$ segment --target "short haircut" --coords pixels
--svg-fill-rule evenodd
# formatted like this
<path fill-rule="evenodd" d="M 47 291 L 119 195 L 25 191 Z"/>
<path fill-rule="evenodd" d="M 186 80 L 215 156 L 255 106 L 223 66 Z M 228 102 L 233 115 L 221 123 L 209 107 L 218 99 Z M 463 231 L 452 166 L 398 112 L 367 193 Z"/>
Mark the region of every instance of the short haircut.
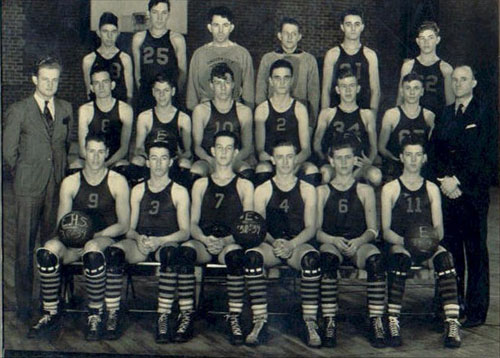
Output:
<path fill-rule="evenodd" d="M 422 147 L 424 154 L 426 151 L 426 145 L 424 135 L 417 135 L 413 133 L 411 133 L 402 139 L 400 149 L 401 147 L 401 152 L 399 153 L 403 154 L 406 147 L 410 145 L 419 145 Z"/>
<path fill-rule="evenodd" d="M 103 12 L 101 16 L 99 22 L 99 29 L 103 26 L 107 24 L 110 24 L 116 26 L 118 29 L 118 20 L 117 16 L 110 12 Z"/>
<path fill-rule="evenodd" d="M 275 149 L 279 147 L 286 147 L 290 146 L 294 149 L 294 153 L 297 154 L 298 149 L 291 141 L 282 139 L 283 140 L 277 140 L 274 144 L 272 148 L 272 153 L 274 154 Z"/>
<path fill-rule="evenodd" d="M 349 68 L 342 68 L 340 69 L 339 69 L 337 77 L 337 82 L 340 80 L 351 77 L 354 77 L 357 81 L 357 78 L 353 71 Z"/>
<path fill-rule="evenodd" d="M 462 67 L 468 68 L 472 74 L 472 79 L 475 80 L 476 78 L 476 74 L 475 70 L 471 66 L 467 64 L 460 63 L 454 67 L 454 71 L 459 68 Z"/>
<path fill-rule="evenodd" d="M 417 32 L 417 38 L 420 34 L 420 33 L 426 30 L 431 30 L 436 34 L 434 35 L 439 36 L 440 30 L 436 22 L 432 21 L 425 21 L 418 27 Z"/>
<path fill-rule="evenodd" d="M 294 18 L 290 17 L 283 17 L 280 23 L 279 27 L 279 31 L 281 32 L 285 24 L 289 24 L 297 26 L 297 27 L 300 33 L 301 29 L 301 27 L 299 22 Z"/>
<path fill-rule="evenodd" d="M 166 72 L 159 72 L 153 79 L 151 83 L 152 87 L 154 87 L 156 83 L 168 83 L 171 88 L 175 88 L 178 86 L 177 85 L 176 81 L 172 75 Z"/>
<path fill-rule="evenodd" d="M 109 66 L 107 66 L 100 64 L 94 64 L 91 69 L 90 76 L 89 76 L 91 80 L 92 83 L 92 78 L 94 74 L 102 72 L 104 72 L 108 73 L 110 80 L 111 78 L 111 74 Z"/>
<path fill-rule="evenodd" d="M 167 139 L 162 139 L 164 140 L 151 140 L 146 142 L 145 144 L 145 148 L 148 158 L 150 154 L 150 150 L 153 148 L 163 148 L 167 149 L 170 158 L 174 157 L 176 152 L 175 143 L 172 142 Z"/>
<path fill-rule="evenodd" d="M 293 75 L 293 67 L 291 63 L 287 60 L 283 59 L 279 59 L 275 61 L 274 61 L 271 66 L 269 72 L 269 77 L 272 77 L 273 72 L 275 69 L 282 68 L 286 68 L 290 69 L 292 77 Z"/>
<path fill-rule="evenodd" d="M 108 143 L 105 136 L 101 134 L 97 133 L 90 133 L 86 136 L 85 141 L 85 146 L 87 146 L 90 141 L 94 141 L 99 143 L 103 143 L 107 149 L 108 147 L 109 149 Z"/>
<path fill-rule="evenodd" d="M 232 80 L 234 81 L 234 73 L 227 63 L 223 62 L 216 64 L 212 69 L 210 75 L 210 81 L 212 82 L 215 77 L 219 78 L 224 79 L 226 78 L 226 74 L 230 74 Z"/>
<path fill-rule="evenodd" d="M 234 143 L 234 148 L 236 149 L 240 149 L 240 144 L 238 138 L 235 133 L 232 132 L 227 130 L 221 130 L 215 134 L 213 140 L 212 147 L 215 147 L 215 144 L 218 138 L 221 137 L 229 137 L 233 139 Z"/>
<path fill-rule="evenodd" d="M 423 81 L 421 76 L 417 73 L 413 71 L 404 76 L 402 79 L 402 83 L 408 82 L 417 81 L 421 82 L 423 85 Z"/>
<path fill-rule="evenodd" d="M 343 24 L 345 19 L 345 17 L 350 16 L 348 15 L 359 16 L 361 19 L 362 23 L 364 23 L 364 15 L 362 11 L 362 10 L 355 8 L 351 8 L 342 12 L 340 18 L 340 23 Z"/>
<path fill-rule="evenodd" d="M 61 73 L 62 71 L 62 66 L 60 60 L 54 57 L 50 56 L 46 56 L 35 61 L 33 69 L 33 74 L 34 76 L 38 76 L 39 72 L 42 68 L 53 69 L 58 69 Z"/>
<path fill-rule="evenodd" d="M 169 12 L 170 10 L 170 0 L 150 0 L 148 4 L 148 9 L 149 11 L 154 7 L 160 3 L 165 3 L 167 5 Z"/>
<path fill-rule="evenodd" d="M 219 16 L 225 18 L 230 22 L 233 23 L 233 14 L 231 10 L 228 7 L 224 6 L 216 6 L 218 7 L 213 7 L 209 10 L 208 15 L 208 23 L 212 22 L 214 16 Z"/>
<path fill-rule="evenodd" d="M 360 143 L 359 139 L 352 133 L 347 132 L 345 133 L 339 133 L 335 135 L 331 140 L 327 153 L 328 157 L 333 158 L 335 151 L 346 148 L 351 148 L 354 155 L 359 147 Z"/>

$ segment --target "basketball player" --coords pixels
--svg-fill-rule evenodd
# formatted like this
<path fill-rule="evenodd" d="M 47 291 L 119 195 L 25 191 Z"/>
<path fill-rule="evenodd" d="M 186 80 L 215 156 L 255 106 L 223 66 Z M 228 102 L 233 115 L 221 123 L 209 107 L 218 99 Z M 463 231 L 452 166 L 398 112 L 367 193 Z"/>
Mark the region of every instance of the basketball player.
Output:
<path fill-rule="evenodd" d="M 194 305 L 194 261 L 196 254 L 194 250 L 188 247 L 179 247 L 180 243 L 189 238 L 189 193 L 184 187 L 172 181 L 169 175 L 175 153 L 175 142 L 155 141 L 148 144 L 147 152 L 148 158 L 146 163 L 150 172 L 150 179 L 135 186 L 131 194 L 131 221 L 126 240 L 122 240 L 108 248 L 106 297 L 105 297 L 107 313 L 106 332 L 108 339 L 118 339 L 121 332 L 120 300 L 125 262 L 132 264 L 149 260 L 153 260 L 161 263 L 160 271 L 158 304 L 156 324 L 156 343 L 168 343 L 172 337 L 168 325 L 176 290 L 178 287 L 180 312 L 174 338 L 175 342 L 184 342 L 192 338 Z"/>
<path fill-rule="evenodd" d="M 86 137 L 89 135 L 104 135 L 109 152 L 109 156 L 104 163 L 108 167 L 119 166 L 128 164 L 126 157 L 128 154 L 130 137 L 132 129 L 133 113 L 132 107 L 126 103 L 117 99 L 112 96 L 112 90 L 116 84 L 112 80 L 108 69 L 96 66 L 92 71 L 91 76 L 91 89 L 95 96 L 95 100 L 86 103 L 79 108 L 78 129 L 78 138 L 81 158 L 86 158 Z M 82 160 L 78 160 L 72 163 L 71 168 L 77 168 L 83 166 Z"/>
<path fill-rule="evenodd" d="M 319 173 L 317 168 L 311 163 L 307 161 L 311 153 L 308 114 L 306 107 L 300 102 L 291 96 L 291 90 L 293 74 L 293 65 L 285 59 L 279 59 L 272 64 L 269 71 L 269 83 L 273 90 L 271 97 L 256 108 L 255 113 L 255 139 L 259 162 L 256 168 L 256 180 L 258 185 L 272 177 L 273 168 L 271 164 L 271 157 L 273 148 L 276 143 L 282 141 L 289 141 L 299 151 L 295 159 L 295 171 L 299 169 L 303 171 L 305 180 L 314 185 L 320 184 Z"/>
<path fill-rule="evenodd" d="M 363 16 L 362 12 L 356 9 L 351 9 L 346 11 L 342 14 L 340 19 L 341 23 L 340 27 L 344 35 L 343 42 L 327 51 L 324 59 L 323 76 L 321 108 L 336 107 L 340 102 L 340 97 L 331 89 L 336 88 L 340 69 L 348 69 L 354 73 L 358 82 L 360 89 L 358 100 L 359 106 L 364 109 L 371 109 L 376 117 L 380 99 L 380 84 L 377 54 L 371 49 L 361 44 L 360 37 L 365 27 Z"/>
<path fill-rule="evenodd" d="M 333 143 L 328 152 L 328 158 L 336 173 L 332 181 L 317 188 L 318 199 L 317 212 L 317 240 L 321 243 L 320 252 L 322 277 L 321 282 L 321 304 L 324 320 L 324 345 L 333 348 L 336 344 L 337 323 L 336 323 L 338 284 L 337 272 L 339 265 L 344 261 L 356 267 L 367 271 L 367 291 L 371 346 L 378 348 L 385 347 L 385 335 L 383 323 L 383 317 L 385 309 L 385 267 L 380 250 L 372 243 L 378 236 L 376 213 L 376 202 L 374 190 L 370 185 L 358 183 L 354 177 L 353 172 L 355 159 L 355 144 L 351 137 L 347 136 Z"/>
<path fill-rule="evenodd" d="M 319 163 L 324 163 L 321 169 L 323 176 L 323 183 L 328 183 L 334 175 L 333 169 L 329 163 L 326 163 L 326 154 L 335 136 L 345 133 L 350 133 L 354 135 L 360 144 L 357 149 L 355 164 L 358 168 L 354 172 L 355 178 L 363 178 L 373 185 L 380 185 L 382 177 L 380 170 L 372 165 L 377 155 L 377 139 L 375 118 L 373 112 L 369 110 L 361 108 L 357 102 L 357 97 L 361 90 L 356 77 L 350 69 L 339 69 L 335 89 L 340 98 L 340 104 L 335 107 L 322 109 L 319 118 L 313 142 L 315 153 L 319 158 Z"/>
<path fill-rule="evenodd" d="M 284 263 L 301 272 L 301 289 L 303 325 L 303 332 L 305 340 L 308 346 L 316 348 L 321 347 L 321 338 L 318 332 L 317 318 L 319 289 L 321 273 L 319 252 L 308 242 L 313 238 L 316 232 L 315 220 L 316 202 L 316 192 L 314 186 L 298 178 L 294 173 L 298 158 L 296 146 L 291 141 L 281 141 L 273 148 L 271 160 L 276 167 L 276 175 L 272 178 L 259 186 L 255 191 L 255 211 L 262 215 L 267 221 L 268 230 L 266 241 L 256 248 L 248 250 L 245 255 L 245 273 L 249 291 L 254 323 L 253 329 L 246 338 L 246 343 L 250 345 L 259 345 L 266 339 L 267 306 L 264 267 L 272 267 Z"/>
<path fill-rule="evenodd" d="M 431 21 L 424 21 L 417 31 L 417 35 L 416 42 L 420 50 L 419 54 L 416 58 L 408 60 L 402 64 L 400 84 L 401 85 L 403 77 L 411 72 L 415 72 L 419 74 L 423 83 L 424 93 L 420 101 L 422 106 L 433 112 L 436 116 L 440 116 L 445 106 L 454 102 L 455 98 L 451 85 L 451 76 L 453 69 L 451 65 L 439 58 L 436 52 L 437 45 L 441 42 L 441 38 L 439 35 L 440 30 L 436 23 Z M 398 104 L 403 103 L 403 94 L 401 86 L 398 94 Z"/>
<path fill-rule="evenodd" d="M 115 82 L 115 87 L 113 91 L 113 97 L 131 104 L 133 93 L 133 70 L 132 59 L 127 53 L 120 50 L 115 44 L 120 33 L 118 27 L 118 19 L 112 12 L 104 12 L 101 16 L 99 22 L 99 27 L 96 32 L 97 35 L 101 41 L 101 45 L 94 51 L 88 54 L 83 58 L 82 67 L 87 96 L 94 100 L 90 75 L 95 65 L 101 68 L 107 68 L 111 76 L 111 80 Z"/>
<path fill-rule="evenodd" d="M 274 51 L 266 53 L 262 58 L 258 69 L 256 85 L 256 103 L 259 104 L 263 102 L 272 95 L 273 89 L 269 84 L 269 70 L 272 63 L 279 59 L 286 59 L 291 63 L 294 69 L 294 74 L 291 87 L 292 96 L 305 104 L 309 110 L 309 120 L 310 134 L 314 130 L 319 111 L 320 91 L 319 75 L 317 62 L 314 56 L 298 47 L 299 42 L 302 38 L 301 28 L 299 23 L 296 19 L 288 17 L 284 17 L 281 22 L 277 36 L 280 42 L 280 46 Z"/>
<path fill-rule="evenodd" d="M 208 16 L 208 23 L 207 27 L 212 36 L 212 41 L 200 47 L 194 52 L 190 63 L 187 90 L 186 105 L 188 109 L 193 110 L 198 104 L 214 98 L 213 88 L 210 85 L 211 69 L 218 63 L 225 62 L 230 66 L 234 74 L 234 79 L 235 85 L 233 91 L 233 98 L 238 101 L 241 100 L 246 105 L 253 108 L 254 104 L 254 71 L 252 59 L 249 52 L 243 47 L 234 42 L 229 39 L 230 35 L 234 29 L 233 18 L 232 12 L 226 6 L 219 6 L 210 9 Z"/>
<path fill-rule="evenodd" d="M 426 146 L 434 127 L 435 114 L 429 110 L 420 106 L 420 101 L 424 92 L 423 83 L 420 75 L 415 72 L 411 72 L 403 77 L 402 82 L 402 95 L 403 101 L 401 105 L 387 110 L 383 117 L 378 146 L 379 152 L 384 158 L 384 174 L 394 178 L 399 176 L 402 172 L 402 164 L 398 157 L 401 152 L 400 146 L 403 139 L 408 135 L 421 136 L 424 143 Z"/>
<path fill-rule="evenodd" d="M 158 73 L 167 73 L 174 78 L 177 82 L 176 86 L 179 92 L 183 92 L 186 79 L 187 64 L 186 55 L 186 46 L 184 36 L 167 28 L 167 21 L 169 17 L 171 9 L 170 0 L 149 0 L 148 7 L 148 14 L 151 26 L 148 30 L 137 32 L 134 36 L 132 42 L 132 48 L 134 60 L 134 70 L 136 86 L 139 90 L 138 107 L 138 113 L 153 107 L 155 104 L 152 94 L 152 81 Z"/>
<path fill-rule="evenodd" d="M 404 292 L 406 277 L 412 265 L 412 257 L 405 247 L 405 237 L 410 225 L 424 225 L 433 227 L 440 241 L 443 237 L 443 221 L 439 188 L 433 183 L 423 178 L 420 174 L 421 169 L 427 159 L 422 141 L 419 137 L 409 135 L 402 141 L 400 159 L 403 164 L 403 172 L 400 177 L 386 184 L 382 189 L 381 201 L 382 207 L 382 224 L 384 239 L 390 246 L 388 260 L 388 346 L 400 346 L 402 342 L 399 320 Z M 452 255 L 440 245 L 432 258 L 421 263 L 434 269 L 437 277 L 439 294 L 442 302 L 445 318 L 445 330 L 444 343 L 445 347 L 454 348 L 460 347 L 461 344 L 456 274 Z"/>
<path fill-rule="evenodd" d="M 44 246 L 36 251 L 36 259 L 40 277 L 43 314 L 39 321 L 31 327 L 28 334 L 28 338 L 43 337 L 59 329 L 62 324 L 59 297 L 59 291 L 61 283 L 61 264 L 68 264 L 82 258 L 88 298 L 88 315 L 85 339 L 91 341 L 99 340 L 101 336 L 106 282 L 106 268 L 105 249 L 128 231 L 130 217 L 129 196 L 129 190 L 126 178 L 106 167 L 105 162 L 109 152 L 103 136 L 91 134 L 86 139 L 86 148 L 87 158 L 83 170 L 66 177 L 61 184 L 59 205 L 57 217 L 59 222 L 64 215 L 72 211 L 82 211 L 89 215 L 92 219 L 95 232 L 93 239 L 87 242 L 83 248 L 75 248 L 67 247 L 59 240 L 57 236 L 46 242 Z"/>
<path fill-rule="evenodd" d="M 235 84 L 234 79 L 234 74 L 230 67 L 225 63 L 219 63 L 213 67 L 210 76 L 210 87 L 213 91 L 215 99 L 204 102 L 196 106 L 193 112 L 193 130 L 194 150 L 196 155 L 200 160 L 194 163 L 191 170 L 194 175 L 205 176 L 211 171 L 213 171 L 215 166 L 215 158 L 210 155 L 210 148 L 212 147 L 215 134 L 223 129 L 234 133 L 237 138 L 238 143 L 241 143 L 241 147 L 233 161 L 234 171 L 244 174 L 251 170 L 249 164 L 245 162 L 253 151 L 253 133 L 252 111 L 249 107 L 234 100 L 232 95 Z"/>
<path fill-rule="evenodd" d="M 212 155 L 215 159 L 215 170 L 210 176 L 198 179 L 194 184 L 192 189 L 191 224 L 191 235 L 194 239 L 181 245 L 196 250 L 196 264 L 205 264 L 214 261 L 227 265 L 227 286 L 229 313 L 226 318 L 229 323 L 229 336 L 231 344 L 238 345 L 244 343 L 244 338 L 240 324 L 245 286 L 243 262 L 244 254 L 242 247 L 235 243 L 229 229 L 236 220 L 242 215 L 243 211 L 253 210 L 253 186 L 251 182 L 236 175 L 233 170 L 233 162 L 238 154 L 238 143 L 236 135 L 231 132 L 223 130 L 215 134 L 214 143 L 211 149 Z"/>

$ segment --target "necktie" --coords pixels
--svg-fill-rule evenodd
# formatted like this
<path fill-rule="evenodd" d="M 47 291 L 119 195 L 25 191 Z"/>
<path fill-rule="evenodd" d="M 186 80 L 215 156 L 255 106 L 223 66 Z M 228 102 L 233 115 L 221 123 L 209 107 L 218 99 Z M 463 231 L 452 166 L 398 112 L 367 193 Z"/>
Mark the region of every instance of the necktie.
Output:
<path fill-rule="evenodd" d="M 52 135 L 54 122 L 53 119 L 52 115 L 48 107 L 49 101 L 45 101 L 45 107 L 44 105 L 43 115 L 45 118 L 49 130 L 49 134 Z"/>
<path fill-rule="evenodd" d="M 461 120 L 462 119 L 464 115 L 463 110 L 464 106 L 463 104 L 459 104 L 458 108 L 456 112 L 455 117 L 457 120 Z"/>

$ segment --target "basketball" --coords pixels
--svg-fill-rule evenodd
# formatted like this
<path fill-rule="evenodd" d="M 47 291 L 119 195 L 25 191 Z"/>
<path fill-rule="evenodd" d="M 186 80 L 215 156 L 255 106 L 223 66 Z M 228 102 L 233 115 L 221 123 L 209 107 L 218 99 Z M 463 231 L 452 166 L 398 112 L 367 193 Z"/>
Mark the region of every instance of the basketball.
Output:
<path fill-rule="evenodd" d="M 426 260 L 432 257 L 436 251 L 439 245 L 439 239 L 435 230 L 432 226 L 420 225 L 413 225 L 409 227 L 406 233 L 405 242 L 405 247 L 410 253 L 414 261 L 419 262 Z"/>
<path fill-rule="evenodd" d="M 235 242 L 241 246 L 246 250 L 257 246 L 264 241 L 267 233 L 267 227 L 265 219 L 258 213 L 253 211 L 246 211 L 236 221 L 232 229 L 233 235 Z"/>
<path fill-rule="evenodd" d="M 94 232 L 92 219 L 85 213 L 78 211 L 71 211 L 62 217 L 60 222 L 58 231 L 61 242 L 68 247 L 77 248 L 82 248 L 86 242 L 93 238 Z"/>

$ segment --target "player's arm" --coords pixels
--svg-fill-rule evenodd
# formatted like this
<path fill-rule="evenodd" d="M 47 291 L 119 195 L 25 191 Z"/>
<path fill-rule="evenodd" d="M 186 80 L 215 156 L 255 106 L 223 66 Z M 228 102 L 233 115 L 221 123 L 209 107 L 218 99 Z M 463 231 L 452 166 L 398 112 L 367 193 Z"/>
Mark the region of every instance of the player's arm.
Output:
<path fill-rule="evenodd" d="M 123 52 L 121 52 L 120 56 L 123 66 L 123 70 L 126 89 L 127 95 L 127 102 L 130 106 L 131 105 L 133 97 L 134 82 L 133 79 L 133 66 L 132 59 L 127 53 Z"/>
<path fill-rule="evenodd" d="M 368 62 L 369 78 L 371 96 L 370 101 L 370 107 L 375 117 L 377 113 L 380 101 L 380 93 L 381 95 L 380 82 L 379 72 L 378 59 L 377 54 L 372 50 L 368 48 L 364 47 L 364 52 Z"/>
<path fill-rule="evenodd" d="M 133 55 L 134 67 L 135 82 L 138 89 L 140 88 L 141 72 L 141 57 L 140 48 L 144 41 L 146 35 L 146 31 L 140 31 L 133 36 L 132 43 L 132 51 Z"/>
<path fill-rule="evenodd" d="M 145 140 L 151 129 L 152 123 L 152 116 L 149 115 L 150 111 L 145 111 L 138 115 L 136 130 L 136 137 L 133 163 L 137 165 L 144 165 L 147 158 L 147 155 L 145 149 Z M 144 158 L 141 160 L 137 157 Z"/>
<path fill-rule="evenodd" d="M 372 186 L 365 184 L 359 184 L 357 192 L 358 192 L 358 197 L 360 198 L 364 208 L 365 220 L 366 226 L 367 228 L 363 234 L 358 238 L 361 243 L 368 243 L 376 239 L 378 235 L 377 223 L 376 204 L 376 199 L 374 190 Z"/>
<path fill-rule="evenodd" d="M 316 235 L 317 241 L 321 243 L 330 243 L 332 236 L 325 233 L 322 229 L 324 217 L 324 208 L 327 198 L 329 191 L 327 185 L 322 185 L 316 188 L 317 194 L 317 200 L 316 223 L 317 231 Z"/>
<path fill-rule="evenodd" d="M 339 58 L 340 50 L 337 46 L 327 51 L 324 59 L 323 72 L 322 84 L 321 103 L 321 108 L 330 108 L 331 93 L 333 80 L 333 73 L 334 67 Z"/>
<path fill-rule="evenodd" d="M 209 245 L 208 240 L 208 236 L 204 234 L 199 226 L 199 222 L 201 215 L 201 208 L 204 195 L 208 185 L 208 178 L 200 178 L 194 183 L 191 194 L 192 201 L 191 208 L 191 215 L 190 228 L 191 236 L 195 239 L 203 243 L 207 246 Z"/>
<path fill-rule="evenodd" d="M 298 246 L 307 242 L 313 238 L 316 233 L 316 222 L 317 200 L 316 191 L 315 187 L 308 183 L 302 182 L 300 185 L 300 190 L 302 198 L 304 202 L 304 229 L 296 236 L 290 241 L 294 248 L 298 247 Z"/>
<path fill-rule="evenodd" d="M 425 122 L 429 128 L 428 141 L 432 137 L 433 131 L 435 127 L 435 121 L 436 115 L 431 111 L 424 108 L 422 108 L 424 120 Z"/>
<path fill-rule="evenodd" d="M 211 164 L 214 160 L 209 153 L 208 154 L 202 146 L 204 130 L 209 119 L 210 113 L 210 107 L 205 103 L 201 103 L 194 108 L 192 119 L 193 117 L 193 145 L 195 154 L 201 159 L 206 161 Z"/>
<path fill-rule="evenodd" d="M 329 108 L 325 108 L 321 110 L 313 140 L 313 147 L 315 152 L 321 159 L 325 159 L 326 153 L 322 153 L 322 143 L 328 124 L 329 119 L 336 115 L 336 108 L 331 109 Z M 333 116 L 330 114 L 333 113 Z"/>
<path fill-rule="evenodd" d="M 301 150 L 297 155 L 297 166 L 299 166 L 309 158 L 311 154 L 311 150 L 309 128 L 309 121 L 307 108 L 300 102 L 297 102 L 295 108 L 295 114 L 297 119 L 298 125 L 299 135 L 299 139 Z"/>
<path fill-rule="evenodd" d="M 82 61 L 82 69 L 87 98 L 88 98 L 91 92 L 91 81 L 90 74 L 93 63 L 95 62 L 96 56 L 94 52 L 91 52 L 84 57 Z"/>
<path fill-rule="evenodd" d="M 108 176 L 108 180 L 110 191 L 115 200 L 115 209 L 117 218 L 117 222 L 94 234 L 94 237 L 105 236 L 113 238 L 126 234 L 130 226 L 130 200 L 128 183 L 125 178 L 121 175 L 111 171 Z"/>
<path fill-rule="evenodd" d="M 401 245 L 404 246 L 404 238 L 396 233 L 391 229 L 392 219 L 392 211 L 395 201 L 399 194 L 400 190 L 399 186 L 396 180 L 394 180 L 384 185 L 382 189 L 381 200 L 381 211 L 382 227 L 384 240 L 391 244 Z"/>
<path fill-rule="evenodd" d="M 445 95 L 446 105 L 449 105 L 455 102 L 455 96 L 452 87 L 452 81 L 451 77 L 453 70 L 452 66 L 446 62 L 445 61 L 441 61 L 440 65 L 440 69 L 444 78 L 444 89 Z M 441 115 L 440 113 L 436 115 Z"/>
<path fill-rule="evenodd" d="M 432 222 L 433 226 L 436 231 L 438 235 L 439 240 L 442 240 L 444 235 L 443 217 L 442 213 L 441 198 L 440 191 L 436 184 L 426 180 L 426 186 L 431 208 Z"/>
<path fill-rule="evenodd" d="M 258 156 L 259 161 L 271 161 L 271 155 L 265 151 L 266 131 L 265 125 L 269 112 L 269 107 L 267 102 L 263 102 L 256 108 L 255 113 L 255 137 L 256 149 Z"/>
<path fill-rule="evenodd" d="M 400 79 L 399 78 L 398 91 L 397 99 L 396 101 L 396 105 L 400 105 L 403 103 L 402 82 L 403 77 L 410 73 L 414 65 L 415 60 L 413 59 L 406 59 L 401 68 Z"/>
<path fill-rule="evenodd" d="M 120 142 L 120 146 L 118 150 L 104 163 L 108 166 L 111 166 L 120 160 L 124 159 L 127 155 L 129 150 L 129 146 L 132 129 L 133 117 L 133 111 L 131 106 L 124 102 L 119 102 L 119 116 L 122 123 L 121 135 Z"/>
<path fill-rule="evenodd" d="M 253 151 L 253 129 L 252 112 L 250 108 L 244 105 L 238 103 L 236 108 L 240 124 L 241 149 L 239 151 L 235 159 L 235 162 L 242 161 L 248 158 Z"/>
<path fill-rule="evenodd" d="M 253 185 L 249 180 L 243 179 L 238 179 L 237 184 L 237 191 L 242 203 L 243 211 L 254 211 L 254 189 Z M 231 244 L 235 242 L 233 235 L 229 235 L 223 238 L 224 244 L 225 246 Z"/>
<path fill-rule="evenodd" d="M 182 152 L 180 156 L 181 158 L 190 159 L 192 158 L 191 143 L 192 145 L 192 131 L 191 120 L 189 116 L 184 112 L 180 112 L 179 117 L 179 124 L 183 144 L 184 152 Z"/>
<path fill-rule="evenodd" d="M 130 226 L 127 232 L 126 237 L 130 239 L 138 240 L 140 234 L 136 231 L 140 214 L 140 206 L 145 190 L 145 182 L 142 182 L 133 187 L 131 191 L 130 200 Z"/>
<path fill-rule="evenodd" d="M 360 115 L 365 126 L 368 135 L 370 147 L 370 152 L 368 158 L 372 164 L 377 155 L 377 139 L 376 126 L 374 112 L 369 110 L 364 110 L 360 110 Z"/>
<path fill-rule="evenodd" d="M 59 202 L 57 214 L 57 223 L 59 223 L 63 216 L 67 214 L 72 211 L 72 206 L 74 197 L 79 188 L 79 184 L 77 179 L 78 175 L 70 175 L 63 180 L 59 192 Z"/>
<path fill-rule="evenodd" d="M 78 114 L 78 133 L 79 151 L 80 157 L 84 159 L 86 158 L 85 141 L 89 130 L 88 126 L 94 114 L 94 109 L 91 101 L 81 106 L 80 106 Z"/>
<path fill-rule="evenodd" d="M 171 42 L 174 48 L 177 60 L 179 72 L 178 83 L 179 92 L 182 93 L 186 84 L 187 72 L 186 44 L 184 36 L 180 33 L 172 32 L 171 35 Z"/>
<path fill-rule="evenodd" d="M 254 211 L 258 212 L 266 220 L 266 209 L 269 201 L 272 194 L 272 187 L 270 181 L 269 181 L 260 185 L 255 189 L 254 194 Z M 269 232 L 267 232 L 265 241 L 272 244 L 275 239 Z"/>
<path fill-rule="evenodd" d="M 268 59 L 269 57 L 266 53 L 262 58 L 258 69 L 256 81 L 255 92 L 255 101 L 257 105 L 258 105 L 265 101 L 268 97 L 268 93 L 269 93 L 268 89 L 269 81 L 268 83 L 269 73 L 269 68 L 270 64 Z"/>
<path fill-rule="evenodd" d="M 383 157 L 391 159 L 395 161 L 399 161 L 399 158 L 388 150 L 387 147 L 388 141 L 389 143 L 390 136 L 397 124 L 395 123 L 399 121 L 399 112 L 396 108 L 392 108 L 387 110 L 384 115 L 382 121 L 381 129 L 378 144 L 378 149 L 380 153 Z"/>

